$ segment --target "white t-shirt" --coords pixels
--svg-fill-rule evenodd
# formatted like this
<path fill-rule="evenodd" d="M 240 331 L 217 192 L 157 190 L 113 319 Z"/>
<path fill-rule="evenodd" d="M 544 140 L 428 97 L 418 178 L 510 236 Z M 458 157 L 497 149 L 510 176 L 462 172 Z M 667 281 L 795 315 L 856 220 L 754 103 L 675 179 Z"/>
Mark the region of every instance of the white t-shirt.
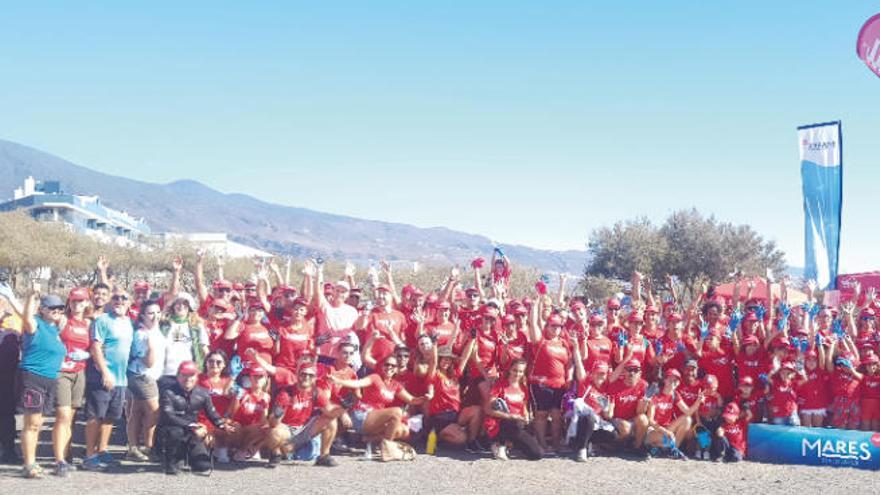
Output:
<path fill-rule="evenodd" d="M 134 375 L 145 375 L 151 379 L 156 380 L 161 377 L 165 368 L 166 354 L 166 341 L 159 328 L 149 329 L 140 328 L 135 331 L 133 339 L 131 359 L 127 370 Z M 144 363 L 144 359 L 148 352 L 148 348 L 151 344 L 153 348 L 154 356 L 153 366 L 147 367 Z"/>
<path fill-rule="evenodd" d="M 347 304 L 344 304 L 337 308 L 327 303 L 321 310 L 317 319 L 317 327 L 316 336 L 329 335 L 330 339 L 326 342 L 318 347 L 318 355 L 331 357 L 335 356 L 335 348 L 344 338 L 348 338 L 352 332 L 352 328 L 359 315 L 357 309 Z"/>
<path fill-rule="evenodd" d="M 170 322 L 170 327 L 165 337 L 166 350 L 163 375 L 176 375 L 181 362 L 194 360 L 194 341 L 192 338 L 190 327 L 188 322 L 180 323 Z M 209 342 L 208 336 L 203 326 L 197 330 L 200 332 L 199 341 L 205 345 Z"/>

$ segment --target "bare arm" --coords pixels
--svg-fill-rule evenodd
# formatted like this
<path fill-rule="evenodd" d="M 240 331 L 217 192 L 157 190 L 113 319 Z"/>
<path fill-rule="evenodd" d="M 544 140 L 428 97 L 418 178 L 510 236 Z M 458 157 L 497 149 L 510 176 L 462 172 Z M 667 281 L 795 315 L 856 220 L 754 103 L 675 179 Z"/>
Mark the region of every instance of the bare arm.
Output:
<path fill-rule="evenodd" d="M 194 273 L 196 290 L 200 305 L 204 304 L 208 297 L 208 291 L 204 284 L 204 257 L 205 253 L 202 249 L 197 252 L 195 271 Z"/>

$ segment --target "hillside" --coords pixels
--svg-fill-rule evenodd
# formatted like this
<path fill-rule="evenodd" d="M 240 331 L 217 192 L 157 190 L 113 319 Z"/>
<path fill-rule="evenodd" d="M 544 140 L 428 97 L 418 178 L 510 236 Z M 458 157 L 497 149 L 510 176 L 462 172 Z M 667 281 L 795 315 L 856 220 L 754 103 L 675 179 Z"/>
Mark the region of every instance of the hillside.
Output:
<path fill-rule="evenodd" d="M 320 255 L 329 258 L 362 261 L 382 258 L 420 261 L 427 263 L 464 263 L 478 255 L 491 255 L 491 241 L 483 236 L 454 231 L 443 227 L 425 228 L 324 213 L 303 208 L 272 204 L 244 194 L 226 194 L 193 180 L 180 180 L 167 184 L 155 184 L 104 174 L 41 151 L 12 142 L 0 140 L 0 198 L 11 198 L 13 190 L 30 174 L 39 180 L 60 180 L 65 192 L 100 196 L 105 204 L 145 218 L 155 232 L 226 232 L 233 240 L 279 254 L 288 254 L 299 257 Z M 587 253 L 579 251 L 549 251 L 520 246 L 504 245 L 505 251 L 515 262 L 547 271 L 581 273 Z"/>

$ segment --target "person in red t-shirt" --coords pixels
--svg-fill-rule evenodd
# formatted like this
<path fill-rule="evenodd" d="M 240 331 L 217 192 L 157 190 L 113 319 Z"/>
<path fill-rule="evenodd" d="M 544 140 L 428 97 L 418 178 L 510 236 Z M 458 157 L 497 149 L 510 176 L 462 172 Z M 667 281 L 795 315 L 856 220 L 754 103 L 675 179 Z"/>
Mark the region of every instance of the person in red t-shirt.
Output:
<path fill-rule="evenodd" d="M 314 365 L 306 364 L 299 367 L 295 385 L 283 388 L 277 394 L 269 419 L 269 430 L 263 446 L 272 452 L 269 461 L 270 467 L 278 464 L 282 455 L 293 454 L 297 460 L 315 460 L 315 465 L 330 467 L 338 465 L 329 454 L 337 431 L 337 420 L 345 410 L 330 401 L 330 390 L 316 383 L 318 371 Z M 315 452 L 314 439 L 320 435 L 320 454 Z"/>
<path fill-rule="evenodd" d="M 295 369 L 299 356 L 305 351 L 314 351 L 314 319 L 307 319 L 308 301 L 300 296 L 292 301 L 289 310 L 285 311 L 285 315 L 289 313 L 289 317 L 282 320 L 273 318 L 270 320 L 277 335 L 277 339 L 275 351 L 276 357 L 274 364 L 290 369 Z"/>
<path fill-rule="evenodd" d="M 343 387 L 362 391 L 362 397 L 350 412 L 354 428 L 357 433 L 367 437 L 378 437 L 388 440 L 396 440 L 402 429 L 403 410 L 398 407 L 392 407 L 393 402 L 398 399 L 409 405 L 421 405 L 427 402 L 428 397 L 414 397 L 394 378 L 401 365 L 394 355 L 387 357 L 377 368 L 378 372 L 357 380 L 342 379 L 332 375 L 327 376 L 331 382 Z"/>
<path fill-rule="evenodd" d="M 610 384 L 607 391 L 614 405 L 613 414 L 613 420 L 620 442 L 624 444 L 631 441 L 632 452 L 642 457 L 648 457 L 648 452 L 643 447 L 648 427 L 648 419 L 646 415 L 647 403 L 644 399 L 648 384 L 642 378 L 642 362 L 628 356 L 616 367 L 610 378 Z"/>
<path fill-rule="evenodd" d="M 267 381 L 267 371 L 259 366 L 247 366 L 240 374 L 239 379 L 244 390 L 241 395 L 234 400 L 230 409 L 230 415 L 233 421 L 238 425 L 228 437 L 226 441 L 229 446 L 237 449 L 235 460 L 242 461 L 252 458 L 256 460 L 260 459 L 259 448 L 264 438 L 267 427 L 267 416 L 270 404 L 270 395 L 265 392 Z"/>
<path fill-rule="evenodd" d="M 693 415 L 702 404 L 703 396 L 701 392 L 691 406 L 686 405 L 676 391 L 683 378 L 677 369 L 669 369 L 664 372 L 663 386 L 657 394 L 650 398 L 647 410 L 647 417 L 649 426 L 645 440 L 646 444 L 653 447 L 677 447 L 681 445 L 691 429 Z"/>
<path fill-rule="evenodd" d="M 855 356 L 848 352 L 843 352 L 835 358 L 835 351 L 840 341 L 834 340 L 828 352 L 830 357 L 825 365 L 831 374 L 830 384 L 833 399 L 829 410 L 831 418 L 831 425 L 836 428 L 847 429 L 858 429 L 861 417 L 859 394 L 860 385 L 863 375 L 857 371 L 858 363 Z"/>
<path fill-rule="evenodd" d="M 221 417 L 229 418 L 232 403 L 235 398 L 235 393 L 233 388 L 234 380 L 229 376 L 227 367 L 228 359 L 223 351 L 213 350 L 206 355 L 204 365 L 204 372 L 199 376 L 198 385 L 208 390 L 215 409 Z M 228 449 L 226 441 L 228 431 L 224 429 L 215 429 L 214 425 L 204 413 L 200 413 L 199 421 L 211 435 L 206 440 L 207 445 L 213 443 L 215 457 L 219 463 L 229 463 Z"/>
<path fill-rule="evenodd" d="M 237 314 L 232 304 L 223 299 L 216 299 L 207 308 L 205 318 L 205 324 L 209 339 L 209 348 L 211 351 L 220 350 L 228 357 L 235 355 L 235 345 L 236 343 L 234 339 L 226 339 L 226 332 L 233 325 L 240 325 Z"/>
<path fill-rule="evenodd" d="M 760 376 L 768 372 L 770 367 L 770 361 L 765 350 L 761 347 L 760 342 L 757 336 L 753 334 L 744 336 L 740 345 L 734 344 L 735 359 L 738 378 L 751 377 L 754 383 L 759 383 Z M 763 388 L 756 388 L 753 392 L 757 400 L 763 398 Z"/>
<path fill-rule="evenodd" d="M 507 314 L 502 319 L 502 328 L 498 335 L 498 341 L 500 345 L 498 348 L 498 358 L 499 366 L 502 371 L 506 371 L 510 363 L 517 359 L 529 359 L 529 343 L 527 335 L 518 329 L 516 318 L 512 315 Z"/>
<path fill-rule="evenodd" d="M 55 420 L 53 431 L 53 444 L 57 461 L 65 461 L 69 450 L 73 420 L 76 410 L 82 406 L 85 389 L 85 368 L 89 358 L 90 336 L 89 326 L 91 322 L 84 316 L 89 304 L 89 293 L 87 288 L 79 287 L 70 291 L 66 303 L 66 322 L 59 335 L 67 350 L 56 383 L 56 397 Z"/>
<path fill-rule="evenodd" d="M 230 325 L 225 334 L 226 339 L 236 341 L 236 351 L 245 363 L 249 360 L 247 349 L 254 349 L 265 362 L 272 363 L 276 346 L 272 336 L 262 322 L 265 315 L 265 309 L 262 303 L 258 301 L 254 301 L 249 305 L 246 319 L 244 323 Z"/>
<path fill-rule="evenodd" d="M 427 378 L 428 382 L 427 396 L 431 398 L 427 408 L 428 413 L 426 418 L 425 431 L 429 432 L 433 430 L 438 435 L 438 439 L 452 445 L 467 445 L 470 451 L 474 449 L 473 443 L 479 433 L 482 420 L 482 408 L 478 406 L 471 406 L 462 410 L 461 405 L 459 378 L 464 374 L 466 363 L 474 346 L 471 340 L 460 360 L 446 347 L 440 350 L 436 347 L 432 350 L 436 360 L 436 366 L 430 365 Z"/>
<path fill-rule="evenodd" d="M 774 370 L 769 374 L 768 411 L 768 417 L 773 425 L 800 426 L 800 419 L 798 412 L 796 389 L 806 380 L 801 371 L 799 379 L 795 382 L 795 377 L 799 375 L 796 365 L 793 361 L 784 361 L 780 367 Z"/>
<path fill-rule="evenodd" d="M 825 368 L 825 352 L 823 346 L 819 345 L 814 349 L 808 350 L 804 357 L 804 368 L 805 380 L 796 387 L 797 401 L 802 426 L 809 427 L 823 427 L 830 401 L 829 388 L 829 376 Z"/>
<path fill-rule="evenodd" d="M 737 392 L 733 402 L 736 402 L 740 409 L 745 420 L 750 423 L 759 423 L 763 422 L 764 414 L 764 401 L 756 398 L 755 389 L 755 380 L 750 376 L 745 376 L 739 379 Z"/>
<path fill-rule="evenodd" d="M 654 342 L 655 353 L 654 366 L 664 373 L 665 377 L 665 371 L 673 369 L 681 371 L 689 352 L 693 353 L 694 347 L 683 336 L 683 318 L 678 313 L 671 313 L 667 318 L 666 331 L 664 335 Z"/>
<path fill-rule="evenodd" d="M 562 337 L 563 320 L 557 315 L 553 315 L 548 318 L 543 330 L 539 333 L 537 308 L 533 308 L 530 330 L 530 342 L 532 361 L 531 373 L 528 379 L 531 396 L 534 402 L 535 417 L 534 426 L 537 439 L 543 450 L 548 450 L 546 435 L 548 417 L 551 422 L 551 442 L 554 450 L 559 450 L 560 445 L 562 424 L 561 406 L 568 379 L 567 373 L 572 361 L 571 344 Z"/>
<path fill-rule="evenodd" d="M 860 385 L 861 411 L 861 429 L 865 431 L 880 431 L 880 359 L 877 355 L 872 353 L 865 358 L 863 362 L 864 372 Z"/>
<path fill-rule="evenodd" d="M 516 360 L 509 367 L 505 377 L 498 379 L 493 385 L 483 406 L 483 411 L 485 416 L 484 427 L 489 437 L 493 442 L 492 448 L 494 457 L 498 460 L 507 460 L 506 445 L 509 442 L 529 460 L 539 460 L 542 456 L 542 450 L 536 438 L 526 431 L 525 427 L 529 422 L 529 415 L 528 411 L 529 395 L 525 382 L 526 364 L 525 360 Z"/>
<path fill-rule="evenodd" d="M 571 421 L 576 421 L 576 434 L 573 446 L 576 450 L 574 460 L 578 462 L 586 462 L 590 454 L 590 443 L 610 444 L 617 440 L 611 422 L 613 414 L 613 404 L 605 392 L 609 371 L 609 364 L 604 361 L 595 361 L 588 376 L 585 370 L 577 346 L 573 346 L 575 354 L 575 372 L 578 386 L 577 395 L 573 407 L 574 416 Z"/>
<path fill-rule="evenodd" d="M 446 301 L 439 301 L 436 306 L 436 312 L 434 321 L 426 325 L 425 333 L 433 338 L 435 343 L 439 347 L 449 347 L 454 351 L 463 347 L 462 334 L 459 330 L 457 323 L 451 319 L 452 312 L 450 303 Z"/>
<path fill-rule="evenodd" d="M 734 402 L 730 402 L 725 408 L 722 415 L 722 424 L 717 428 L 716 433 L 717 441 L 713 442 L 713 451 L 712 458 L 716 460 L 723 460 L 729 462 L 738 462 L 743 460 L 747 452 L 747 443 L 746 439 L 748 430 L 748 421 L 742 417 L 739 406 Z"/>
<path fill-rule="evenodd" d="M 369 368 L 375 368 L 376 364 L 383 361 L 392 354 L 397 346 L 405 346 L 404 340 L 404 330 L 407 324 L 407 320 L 403 313 L 392 308 L 392 292 L 389 286 L 381 285 L 376 290 L 376 306 L 368 316 L 359 318 L 355 325 L 356 330 L 364 330 L 369 337 L 364 344 L 362 358 L 365 365 Z"/>
<path fill-rule="evenodd" d="M 700 367 L 708 374 L 714 375 L 718 382 L 718 391 L 725 400 L 731 400 L 735 392 L 735 383 L 733 375 L 733 356 L 732 349 L 728 342 L 723 340 L 723 334 L 719 326 L 715 326 L 709 330 L 707 337 L 697 346 L 696 353 Z"/>

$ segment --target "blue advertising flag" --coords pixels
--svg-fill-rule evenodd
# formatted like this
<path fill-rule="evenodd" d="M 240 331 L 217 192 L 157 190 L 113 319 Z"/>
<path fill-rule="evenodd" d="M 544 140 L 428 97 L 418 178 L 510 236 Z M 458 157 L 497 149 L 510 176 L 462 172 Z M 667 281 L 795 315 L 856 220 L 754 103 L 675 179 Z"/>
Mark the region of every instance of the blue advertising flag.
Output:
<path fill-rule="evenodd" d="M 880 469 L 880 433 L 874 432 L 820 428 L 794 427 L 759 424 L 749 424 L 747 459 L 756 462 L 844 467 L 874 470 Z"/>
<path fill-rule="evenodd" d="M 805 278 L 816 280 L 822 289 L 835 289 L 838 267 L 842 205 L 842 134 L 840 121 L 831 122 L 800 127 L 798 131 L 803 189 L 803 201 L 805 220 Z"/>

